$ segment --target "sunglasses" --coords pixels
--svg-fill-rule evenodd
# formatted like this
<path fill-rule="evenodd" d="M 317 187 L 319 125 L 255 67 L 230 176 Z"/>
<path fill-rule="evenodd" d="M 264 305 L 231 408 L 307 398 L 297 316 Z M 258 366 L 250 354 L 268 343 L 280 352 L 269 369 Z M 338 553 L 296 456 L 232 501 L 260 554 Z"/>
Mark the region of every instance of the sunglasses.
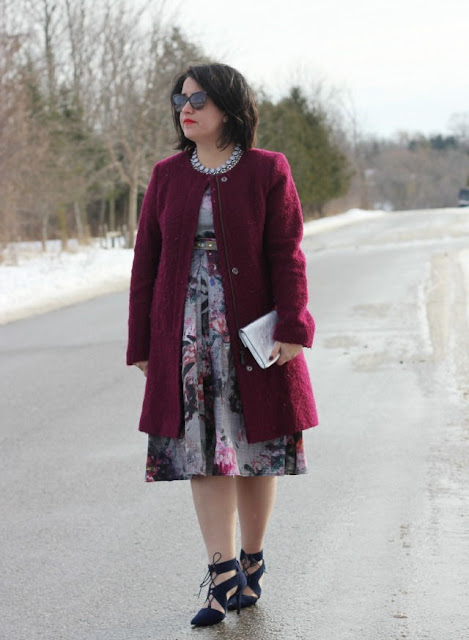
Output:
<path fill-rule="evenodd" d="M 189 102 L 193 109 L 198 110 L 202 109 L 205 106 L 207 98 L 207 91 L 198 91 L 189 96 L 182 94 L 176 94 L 172 96 L 173 104 L 176 112 L 181 112 L 186 103 Z"/>

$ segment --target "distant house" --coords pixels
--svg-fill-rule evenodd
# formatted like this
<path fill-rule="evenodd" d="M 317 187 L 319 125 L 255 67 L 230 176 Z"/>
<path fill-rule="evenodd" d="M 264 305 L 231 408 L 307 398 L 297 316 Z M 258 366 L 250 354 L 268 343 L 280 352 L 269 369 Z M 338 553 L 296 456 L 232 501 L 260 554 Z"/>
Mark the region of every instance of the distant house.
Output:
<path fill-rule="evenodd" d="M 464 189 L 460 189 L 459 194 L 458 206 L 462 207 L 469 206 L 469 188 L 462 188 Z"/>

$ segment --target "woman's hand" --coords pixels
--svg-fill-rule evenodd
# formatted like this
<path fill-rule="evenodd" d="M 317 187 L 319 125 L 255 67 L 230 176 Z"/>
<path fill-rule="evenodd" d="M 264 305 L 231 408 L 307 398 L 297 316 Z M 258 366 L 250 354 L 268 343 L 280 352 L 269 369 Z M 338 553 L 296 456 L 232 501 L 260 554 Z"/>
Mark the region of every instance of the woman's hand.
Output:
<path fill-rule="evenodd" d="M 139 361 L 141 362 L 136 362 L 135 361 L 134 366 L 137 366 L 143 373 L 145 377 L 147 377 L 148 365 L 148 361 Z"/>
<path fill-rule="evenodd" d="M 286 343 L 275 341 L 273 350 L 271 354 L 270 359 L 274 359 L 280 352 L 280 356 L 276 363 L 278 365 L 282 365 L 291 360 L 295 358 L 301 351 L 303 347 L 302 345 Z"/>

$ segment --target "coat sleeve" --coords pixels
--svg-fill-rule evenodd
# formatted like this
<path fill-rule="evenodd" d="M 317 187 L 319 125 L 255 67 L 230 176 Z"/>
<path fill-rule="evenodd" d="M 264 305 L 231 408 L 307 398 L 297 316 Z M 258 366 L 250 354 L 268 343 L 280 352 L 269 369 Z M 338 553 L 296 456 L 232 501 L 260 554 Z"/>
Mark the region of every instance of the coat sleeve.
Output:
<path fill-rule="evenodd" d="M 156 173 L 157 167 L 155 166 L 141 206 L 131 277 L 130 288 L 128 331 L 127 364 L 148 360 L 150 348 L 150 318 L 154 285 L 158 269 L 161 250 L 161 234 L 157 217 L 157 193 L 156 188 L 157 182 Z"/>
<path fill-rule="evenodd" d="M 283 154 L 276 154 L 271 184 L 267 197 L 266 208 L 266 218 L 264 234 L 264 245 L 269 267 L 273 293 L 279 320 L 274 332 L 274 339 L 283 342 L 298 344 L 308 347 L 312 346 L 315 326 L 313 318 L 307 309 L 308 295 L 306 273 L 306 261 L 300 245 L 303 234 L 303 217 L 297 191 L 288 162 Z"/>

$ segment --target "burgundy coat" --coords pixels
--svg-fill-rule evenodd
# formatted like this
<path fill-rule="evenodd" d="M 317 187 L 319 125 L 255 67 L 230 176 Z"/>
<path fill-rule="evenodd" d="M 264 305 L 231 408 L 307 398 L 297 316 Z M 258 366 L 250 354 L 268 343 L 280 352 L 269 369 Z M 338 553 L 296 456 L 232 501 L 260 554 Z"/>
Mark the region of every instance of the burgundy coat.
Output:
<path fill-rule="evenodd" d="M 156 164 L 141 208 L 130 287 L 129 335 L 127 364 L 149 360 L 148 374 L 139 429 L 147 433 L 178 438 L 184 421 L 182 406 L 181 353 L 184 306 L 199 210 L 204 190 L 210 186 L 218 251 L 227 309 L 227 317 L 248 442 L 258 442 L 301 431 L 317 424 L 317 415 L 306 363 L 302 353 L 281 367 L 276 364 L 263 371 L 242 345 L 238 336 L 230 279 L 232 283 L 240 328 L 276 307 L 279 318 L 273 337 L 279 341 L 312 346 L 315 322 L 307 310 L 307 287 L 304 255 L 299 246 L 303 230 L 303 220 L 298 197 L 287 160 L 282 154 L 252 148 L 244 153 L 237 165 L 224 175 L 208 176 L 193 170 L 187 153 L 179 153 Z M 220 223 L 220 212 L 223 217 L 231 275 L 228 270 Z M 245 364 L 241 360 L 241 349 L 246 353 Z"/>

